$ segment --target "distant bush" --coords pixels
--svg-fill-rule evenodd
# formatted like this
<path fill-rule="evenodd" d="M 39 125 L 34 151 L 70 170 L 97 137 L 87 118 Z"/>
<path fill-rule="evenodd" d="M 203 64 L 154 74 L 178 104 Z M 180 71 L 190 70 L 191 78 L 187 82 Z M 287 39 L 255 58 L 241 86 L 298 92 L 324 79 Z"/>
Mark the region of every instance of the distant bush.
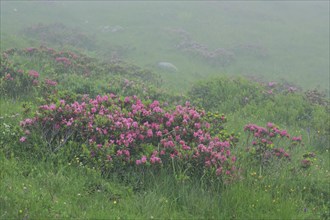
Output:
<path fill-rule="evenodd" d="M 4 53 L 1 58 L 0 73 L 0 91 L 4 99 L 6 97 L 16 98 L 14 99 L 21 98 L 26 98 L 30 96 L 33 96 L 38 93 L 43 94 L 43 96 L 46 96 L 52 92 L 58 83 L 48 78 L 41 78 L 39 73 L 33 69 L 27 70 L 23 70 L 16 66 L 16 63 L 14 63 L 8 59 L 8 54 Z"/>
<path fill-rule="evenodd" d="M 125 96 L 136 95 L 143 98 L 157 99 L 157 100 L 177 103 L 182 102 L 182 97 L 170 93 L 161 88 L 162 84 L 162 79 L 156 74 L 152 72 L 124 62 L 103 62 L 76 52 L 66 51 L 58 51 L 42 46 L 39 48 L 13 49 L 6 50 L 2 55 L 0 76 L 1 80 L 1 90 L 4 95 L 20 97 L 27 95 L 31 97 L 40 95 L 40 92 L 31 93 L 40 85 L 39 82 L 50 78 L 58 83 L 58 90 L 68 90 L 74 93 L 81 94 L 88 94 L 92 97 L 96 97 L 97 94 L 104 93 L 114 93 Z M 29 75 L 29 71 L 36 71 L 38 75 Z M 27 74 L 18 74 L 24 72 Z"/>
<path fill-rule="evenodd" d="M 210 49 L 205 45 L 201 43 L 194 41 L 191 36 L 188 32 L 182 29 L 169 29 L 170 33 L 171 33 L 175 35 L 181 39 L 179 43 L 176 46 L 177 49 L 192 56 L 196 57 L 203 60 L 203 61 L 215 66 L 225 67 L 231 64 L 235 61 L 236 58 L 234 53 L 230 50 L 223 48 Z"/>
<path fill-rule="evenodd" d="M 40 23 L 30 27 L 24 28 L 21 32 L 26 36 L 32 39 L 37 40 L 43 44 L 50 45 L 55 45 L 61 47 L 69 45 L 79 48 L 83 48 L 91 50 L 96 48 L 96 44 L 94 39 L 81 31 L 77 28 L 71 28 L 61 23 L 45 24 Z"/>
<path fill-rule="evenodd" d="M 3 52 L 3 54 L 10 62 L 14 62 L 16 67 L 24 65 L 29 68 L 33 68 L 46 75 L 51 75 L 54 77 L 65 77 L 66 74 L 75 74 L 87 77 L 103 78 L 105 76 L 114 76 L 116 75 L 128 78 L 135 81 L 136 79 L 156 85 L 160 85 L 162 81 L 160 76 L 148 70 L 143 69 L 139 67 L 122 61 L 114 62 L 111 61 L 107 62 L 103 62 L 97 59 L 85 55 L 78 52 L 66 51 L 57 51 L 52 48 L 42 46 L 38 48 L 15 49 L 9 49 Z"/>

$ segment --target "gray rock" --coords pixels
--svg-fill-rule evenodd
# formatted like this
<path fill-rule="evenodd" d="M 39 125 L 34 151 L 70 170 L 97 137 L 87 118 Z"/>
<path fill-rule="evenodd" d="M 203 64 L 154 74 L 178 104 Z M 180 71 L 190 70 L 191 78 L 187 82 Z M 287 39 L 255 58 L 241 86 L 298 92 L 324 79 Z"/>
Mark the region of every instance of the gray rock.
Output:
<path fill-rule="evenodd" d="M 178 70 L 178 68 L 174 65 L 172 63 L 166 62 L 159 62 L 157 65 L 159 68 L 167 71 L 173 72 L 177 72 Z"/>

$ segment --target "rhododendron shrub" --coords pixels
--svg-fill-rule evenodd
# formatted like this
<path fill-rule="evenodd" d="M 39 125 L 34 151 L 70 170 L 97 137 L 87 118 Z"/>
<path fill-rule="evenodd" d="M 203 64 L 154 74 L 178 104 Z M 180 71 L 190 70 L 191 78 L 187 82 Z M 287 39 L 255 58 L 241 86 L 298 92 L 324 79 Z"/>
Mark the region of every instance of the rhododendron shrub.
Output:
<path fill-rule="evenodd" d="M 136 95 L 143 99 L 148 99 L 182 103 L 182 95 L 175 95 L 162 88 L 163 81 L 160 76 L 150 71 L 128 63 L 122 62 L 101 61 L 76 52 L 66 51 L 57 51 L 52 48 L 42 46 L 37 48 L 15 49 L 8 49 L 2 53 L 0 77 L 1 79 L 1 88 L 5 94 L 9 93 L 17 96 L 22 95 L 29 95 L 29 97 L 37 96 L 37 93 L 31 93 L 30 91 L 38 89 L 43 97 L 44 95 L 43 91 L 40 91 L 39 86 L 45 85 L 46 88 L 53 88 L 57 83 L 57 90 L 64 90 L 81 95 L 88 94 L 92 97 L 96 97 L 98 94 L 113 93 L 124 96 L 129 96 Z"/>
<path fill-rule="evenodd" d="M 77 52 L 67 51 L 58 51 L 52 48 L 41 46 L 37 48 L 16 49 L 16 48 L 5 50 L 2 54 L 10 61 L 11 61 L 18 57 L 23 60 L 27 60 L 31 65 L 42 66 L 43 71 L 50 75 L 57 76 L 59 80 L 64 78 L 66 74 L 75 74 L 87 77 L 93 77 L 102 79 L 106 76 L 112 75 L 113 76 L 119 76 L 135 80 L 141 80 L 155 85 L 159 85 L 162 83 L 161 76 L 154 73 L 148 70 L 143 69 L 139 67 L 122 61 L 120 62 L 104 62 Z M 15 59 L 16 65 L 20 65 L 20 63 Z"/>
<path fill-rule="evenodd" d="M 58 83 L 50 79 L 44 78 L 46 79 L 40 79 L 41 74 L 37 71 L 32 69 L 28 70 L 24 70 L 19 68 L 8 58 L 10 56 L 6 53 L 3 53 L 1 57 L 0 72 L 0 88 L 1 94 L 14 98 L 22 96 L 30 96 L 35 93 L 39 92 L 41 94 L 45 97 L 54 91 L 57 84 Z"/>
<path fill-rule="evenodd" d="M 68 103 L 64 100 L 40 106 L 34 117 L 23 120 L 20 125 L 31 132 L 40 132 L 48 144 L 50 151 L 55 152 L 66 146 L 67 141 L 73 141 L 81 144 L 81 152 L 85 152 L 85 158 L 86 162 L 103 167 L 111 167 L 115 169 L 127 166 L 171 166 L 174 161 L 180 165 L 189 167 L 193 170 L 202 172 L 206 171 L 218 176 L 232 176 L 235 172 L 235 165 L 236 157 L 231 153 L 236 139 L 229 135 L 211 135 L 211 126 L 205 112 L 194 108 L 187 102 L 184 106 L 178 105 L 175 109 L 165 110 L 163 105 L 157 101 L 144 103 L 135 96 L 121 98 L 113 94 L 98 96 L 94 99 L 84 96 L 80 102 Z M 29 137 L 27 136 L 21 140 L 28 141 Z"/>
<path fill-rule="evenodd" d="M 68 45 L 86 49 L 90 49 L 95 50 L 96 48 L 95 40 L 77 28 L 73 29 L 68 27 L 62 23 L 58 23 L 46 24 L 39 23 L 39 24 L 27 27 L 24 28 L 21 33 L 26 36 L 36 40 L 42 44 L 51 45 L 55 45 L 61 47 Z"/>
<path fill-rule="evenodd" d="M 262 127 L 254 124 L 249 124 L 244 127 L 244 131 L 248 133 L 247 144 L 247 152 L 263 167 L 269 164 L 270 161 L 274 159 L 284 159 L 290 162 L 291 156 L 289 151 L 301 144 L 302 144 L 302 136 L 295 137 L 291 137 L 286 130 L 281 130 L 273 123 L 269 122 L 266 127 Z"/>

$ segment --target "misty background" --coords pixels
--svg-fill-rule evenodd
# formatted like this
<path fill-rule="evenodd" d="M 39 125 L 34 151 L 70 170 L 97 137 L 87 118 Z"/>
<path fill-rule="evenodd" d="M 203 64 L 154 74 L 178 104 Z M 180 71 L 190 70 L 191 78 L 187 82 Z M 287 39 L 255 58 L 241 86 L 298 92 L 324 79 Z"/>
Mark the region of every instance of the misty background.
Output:
<path fill-rule="evenodd" d="M 38 46 L 43 45 L 56 48 L 65 48 L 82 51 L 89 55 L 107 60 L 124 60 L 159 73 L 163 76 L 165 85 L 178 91 L 186 89 L 194 82 L 203 78 L 221 75 L 240 75 L 257 80 L 266 81 L 284 81 L 306 89 L 318 88 L 328 92 L 329 86 L 329 1 L 202 1 L 124 1 L 120 2 L 112 1 L 1 1 L 1 51 L 14 47 Z M 160 62 L 172 64 L 175 68 L 161 68 Z"/>

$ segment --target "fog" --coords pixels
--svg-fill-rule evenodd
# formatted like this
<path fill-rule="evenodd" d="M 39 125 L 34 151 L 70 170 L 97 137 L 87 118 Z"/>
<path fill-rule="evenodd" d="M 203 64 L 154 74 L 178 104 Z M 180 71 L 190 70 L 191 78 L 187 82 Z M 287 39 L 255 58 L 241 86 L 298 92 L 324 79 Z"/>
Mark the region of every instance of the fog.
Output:
<path fill-rule="evenodd" d="M 161 74 L 167 84 L 174 88 L 186 88 L 197 80 L 212 76 L 225 75 L 243 76 L 268 81 L 287 81 L 307 89 L 316 87 L 325 90 L 329 89 L 329 1 L 323 1 L 218 1 L 156 1 L 125 1 L 121 2 L 107 1 L 1 1 L 1 51 L 14 47 L 19 48 L 44 45 L 56 48 L 76 49 L 95 57 L 106 60 L 115 59 L 127 61 Z"/>

